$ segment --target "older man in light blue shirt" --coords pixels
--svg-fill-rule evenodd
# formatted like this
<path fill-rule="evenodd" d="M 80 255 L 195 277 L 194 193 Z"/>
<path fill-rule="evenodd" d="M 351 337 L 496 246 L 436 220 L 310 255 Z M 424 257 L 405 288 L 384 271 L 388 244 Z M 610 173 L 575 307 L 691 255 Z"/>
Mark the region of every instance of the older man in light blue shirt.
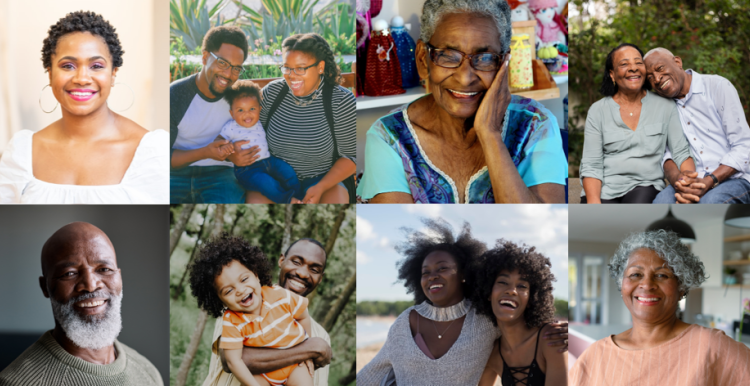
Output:
<path fill-rule="evenodd" d="M 692 70 L 682 70 L 682 60 L 663 48 L 655 48 L 644 56 L 648 79 L 654 91 L 661 96 L 674 99 L 677 105 L 683 131 L 690 145 L 692 156 L 696 165 L 696 172 L 680 172 L 667 148 L 663 165 L 665 176 L 671 185 L 663 190 L 655 199 L 653 203 L 750 203 L 750 130 L 736 88 L 726 79 L 717 75 L 702 75 Z"/>

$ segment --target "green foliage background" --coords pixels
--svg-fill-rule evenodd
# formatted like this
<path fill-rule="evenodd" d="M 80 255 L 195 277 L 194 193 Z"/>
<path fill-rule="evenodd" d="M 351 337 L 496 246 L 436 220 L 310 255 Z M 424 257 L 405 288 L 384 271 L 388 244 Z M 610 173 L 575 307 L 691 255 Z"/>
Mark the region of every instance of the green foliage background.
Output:
<path fill-rule="evenodd" d="M 415 304 L 413 301 L 397 301 L 393 302 L 381 301 L 361 301 L 356 304 L 356 312 L 358 316 L 389 316 L 387 315 L 398 316 L 405 310 Z"/>
<path fill-rule="evenodd" d="M 691 68 L 702 74 L 718 74 L 732 82 L 739 94 L 746 116 L 750 119 L 750 77 L 747 72 L 750 61 L 750 0 L 597 0 L 593 1 L 571 0 L 569 7 L 576 7 L 580 14 L 585 10 L 597 8 L 606 10 L 607 18 L 598 18 L 584 13 L 584 18 L 570 18 L 570 69 L 569 76 L 571 100 L 579 102 L 570 113 L 569 176 L 577 177 L 583 145 L 583 132 L 588 108 L 596 101 L 602 98 L 598 91 L 603 77 L 604 62 L 609 51 L 621 43 L 631 43 L 637 45 L 644 53 L 653 48 L 664 47 L 681 57 L 685 69 Z"/>
<path fill-rule="evenodd" d="M 216 205 L 198 204 L 193 211 L 185 231 L 170 259 L 170 291 L 173 296 L 179 292 L 178 297 L 170 300 L 170 384 L 174 384 L 176 374 L 188 346 L 200 312 L 196 300 L 192 295 L 185 279 L 183 292 L 177 291 L 188 262 L 206 210 L 206 229 L 210 230 Z M 223 230 L 243 237 L 252 245 L 258 246 L 271 261 L 274 268 L 273 283 L 278 282 L 278 261 L 281 251 L 284 233 L 286 205 L 225 205 Z M 324 321 L 315 315 L 325 314 L 343 291 L 347 281 L 355 272 L 355 205 L 347 208 L 332 251 L 329 256 L 323 280 L 314 292 L 308 296 L 310 313 L 320 324 Z M 338 380 L 349 373 L 356 356 L 355 347 L 356 292 L 354 292 L 329 333 L 333 352 L 329 376 L 329 385 L 339 385 Z M 290 242 L 303 237 L 315 238 L 325 246 L 342 205 L 318 205 L 294 205 L 293 210 Z M 203 332 L 197 353 L 188 373 L 187 385 L 201 385 L 207 376 L 211 351 L 211 341 L 215 320 L 209 317 Z M 171 206 L 171 229 L 182 210 L 182 205 Z"/>

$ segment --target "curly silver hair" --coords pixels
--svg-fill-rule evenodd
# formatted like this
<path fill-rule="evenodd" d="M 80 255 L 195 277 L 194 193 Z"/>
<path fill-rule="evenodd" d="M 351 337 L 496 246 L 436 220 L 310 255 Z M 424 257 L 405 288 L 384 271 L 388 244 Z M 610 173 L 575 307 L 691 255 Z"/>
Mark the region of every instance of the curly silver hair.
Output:
<path fill-rule="evenodd" d="M 421 19 L 421 30 L 420 39 L 426 43 L 430 40 L 435 31 L 440 20 L 445 14 L 466 12 L 477 13 L 485 15 L 492 18 L 496 25 L 500 35 L 500 42 L 505 49 L 509 51 L 511 35 L 511 11 L 509 6 L 505 0 L 427 0 L 423 7 Z"/>
<path fill-rule="evenodd" d="M 690 251 L 688 247 L 680 241 L 680 237 L 675 232 L 662 230 L 633 233 L 622 241 L 608 265 L 610 274 L 617 282 L 618 290 L 621 290 L 624 272 L 630 257 L 636 250 L 644 248 L 654 251 L 663 259 L 678 279 L 680 292 L 686 297 L 689 289 L 699 287 L 708 277 L 705 273 L 704 265 L 698 257 Z"/>

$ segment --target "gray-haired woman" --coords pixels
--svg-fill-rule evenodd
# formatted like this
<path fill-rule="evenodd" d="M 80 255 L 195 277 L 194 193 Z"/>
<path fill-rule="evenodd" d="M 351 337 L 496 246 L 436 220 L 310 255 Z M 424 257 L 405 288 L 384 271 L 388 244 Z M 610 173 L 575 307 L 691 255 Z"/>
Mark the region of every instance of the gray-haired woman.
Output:
<path fill-rule="evenodd" d="M 508 69 L 511 30 L 510 9 L 505 0 L 426 0 L 421 19 L 421 35 L 415 51 L 419 76 L 426 81 L 429 94 L 395 112 L 376 121 L 367 133 L 364 174 L 358 189 L 359 199 L 373 203 L 506 203 L 564 202 L 564 186 L 567 173 L 567 164 L 556 119 L 545 107 L 535 101 L 510 94 L 508 83 Z"/>
<path fill-rule="evenodd" d="M 644 385 L 737 385 L 750 383 L 750 348 L 726 336 L 722 331 L 685 323 L 677 317 L 678 302 L 687 296 L 690 289 L 698 287 L 706 278 L 703 263 L 679 239 L 677 233 L 661 230 L 630 235 L 622 242 L 609 265 L 610 274 L 616 280 L 624 302 L 632 316 L 633 328 L 595 342 L 576 361 L 571 371 L 569 379 L 571 385 L 635 384 Z"/>

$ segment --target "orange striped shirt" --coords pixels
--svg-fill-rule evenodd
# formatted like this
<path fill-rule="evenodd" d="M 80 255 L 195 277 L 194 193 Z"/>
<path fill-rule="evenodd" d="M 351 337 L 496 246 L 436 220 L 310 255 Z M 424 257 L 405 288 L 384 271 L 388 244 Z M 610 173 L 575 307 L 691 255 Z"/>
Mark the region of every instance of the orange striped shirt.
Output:
<path fill-rule="evenodd" d="M 308 335 L 304 329 L 297 321 L 308 307 L 308 299 L 300 296 L 278 286 L 269 287 L 264 285 L 261 289 L 262 301 L 260 315 L 254 318 L 242 312 L 226 310 L 223 317 L 223 327 L 220 348 L 227 349 L 238 349 L 244 346 L 253 347 L 286 348 L 293 347 L 307 339 Z"/>
<path fill-rule="evenodd" d="M 707 328 L 697 325 L 691 325 L 677 337 L 656 347 L 642 350 L 626 350 L 616 346 L 611 337 L 597 341 L 585 350 L 575 363 L 569 375 L 569 386 L 639 385 L 644 386 L 686 385 L 693 386 L 727 386 L 750 385 L 750 348 L 726 336 L 723 331 Z"/>

